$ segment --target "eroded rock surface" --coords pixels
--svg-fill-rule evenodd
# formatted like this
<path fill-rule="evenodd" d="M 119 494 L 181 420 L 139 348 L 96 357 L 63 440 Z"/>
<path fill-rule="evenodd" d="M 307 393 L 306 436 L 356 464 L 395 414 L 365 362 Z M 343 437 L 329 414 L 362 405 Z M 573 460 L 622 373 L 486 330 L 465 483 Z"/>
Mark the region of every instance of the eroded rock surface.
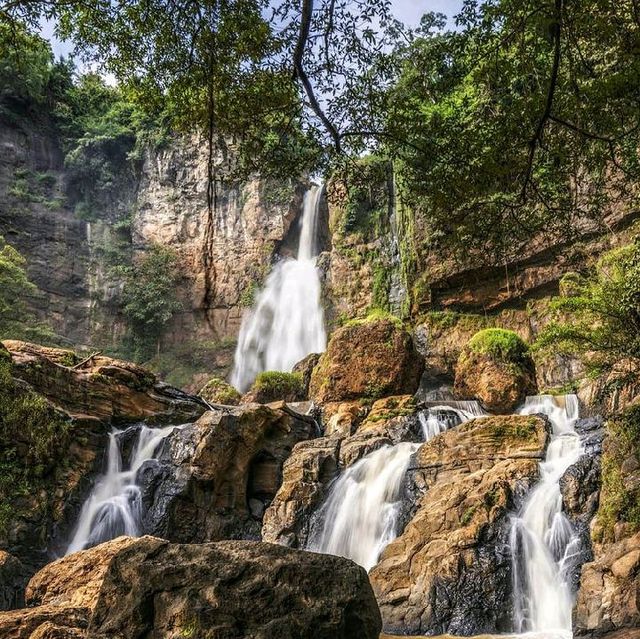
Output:
<path fill-rule="evenodd" d="M 511 560 L 508 548 L 509 513 L 513 512 L 538 476 L 538 462 L 543 458 L 548 440 L 548 425 L 542 418 L 530 416 L 507 416 L 476 419 L 450 430 L 426 443 L 418 451 L 409 472 L 408 489 L 414 506 L 402 534 L 388 545 L 370 576 L 380 607 L 386 632 L 433 634 L 447 633 L 465 635 L 509 630 L 512 618 L 511 601 Z"/>
<path fill-rule="evenodd" d="M 0 614 L 0 634 L 4 639 L 69 638 L 98 639 L 151 636 L 161 639 L 176 639 L 183 637 L 243 639 L 250 637 L 257 639 L 377 639 L 381 628 L 379 612 L 365 571 L 348 560 L 287 549 L 269 544 L 248 542 L 224 542 L 194 545 L 180 545 L 150 537 L 136 539 L 121 538 L 61 559 L 47 566 L 32 579 L 27 590 L 28 609 Z"/>
<path fill-rule="evenodd" d="M 353 322 L 333 332 L 326 351 L 313 371 L 309 389 L 310 398 L 319 403 L 348 401 L 361 398 L 375 399 L 392 395 L 412 394 L 416 391 L 424 366 L 423 360 L 415 348 L 411 335 L 398 323 L 390 319 L 383 318 Z"/>
<path fill-rule="evenodd" d="M 140 482 L 142 486 L 145 511 L 142 530 L 173 541 L 184 542 L 200 542 L 244 538 L 258 539 L 264 511 L 276 494 L 282 482 L 282 466 L 296 443 L 309 439 L 317 434 L 317 426 L 312 418 L 300 415 L 282 403 L 269 406 L 253 404 L 207 412 L 195 423 L 176 430 L 166 441 L 158 462 L 141 468 Z"/>

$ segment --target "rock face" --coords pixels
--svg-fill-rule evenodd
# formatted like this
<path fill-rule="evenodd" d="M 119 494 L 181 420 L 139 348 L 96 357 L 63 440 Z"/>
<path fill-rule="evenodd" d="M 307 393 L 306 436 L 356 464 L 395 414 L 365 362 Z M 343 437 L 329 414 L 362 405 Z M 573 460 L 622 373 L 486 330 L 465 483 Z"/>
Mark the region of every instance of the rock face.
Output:
<path fill-rule="evenodd" d="M 259 539 L 263 514 L 280 487 L 282 480 L 282 467 L 295 445 L 316 435 L 317 427 L 313 419 L 297 414 L 285 405 L 267 407 L 253 404 L 226 410 L 219 409 L 205 413 L 197 422 L 177 430 L 166 440 L 157 464 L 151 464 L 141 470 L 140 478 L 145 513 L 142 527 L 144 531 L 173 541 L 195 543 L 228 539 Z"/>
<path fill-rule="evenodd" d="M 511 413 L 528 396 L 536 393 L 535 367 L 531 358 L 526 350 L 526 346 L 515 333 L 501 329 L 485 329 L 474 336 L 462 352 L 456 365 L 454 391 L 460 399 L 477 399 L 488 412 L 502 414 Z"/>
<path fill-rule="evenodd" d="M 297 444 L 284 465 L 282 485 L 270 506 L 265 513 L 262 534 L 263 540 L 301 549 L 306 546 L 313 515 L 327 494 L 329 485 L 340 473 L 366 455 L 386 444 L 395 444 L 405 441 L 419 442 L 422 437 L 419 421 L 415 413 L 408 416 L 402 414 L 362 425 L 353 435 L 348 436 L 343 432 L 334 432 L 331 436 L 319 438 Z"/>
<path fill-rule="evenodd" d="M 583 566 L 578 597 L 574 613 L 574 627 L 577 636 L 601 636 L 616 630 L 640 627 L 640 532 L 611 543 L 596 544 L 594 549 L 595 560 Z"/>
<path fill-rule="evenodd" d="M 0 615 L 0 633 L 4 639 L 71 638 L 98 639 L 151 636 L 161 639 L 176 639 L 183 637 L 243 639 L 249 637 L 257 639 L 287 638 L 292 639 L 377 639 L 381 628 L 380 617 L 365 571 L 348 560 L 287 549 L 263 543 L 225 542 L 196 545 L 177 545 L 153 537 L 120 538 L 89 550 L 74 554 L 49 565 L 31 580 L 26 595 L 30 608 Z"/>
<path fill-rule="evenodd" d="M 28 572 L 24 565 L 16 558 L 4 551 L 0 550 L 0 611 L 16 608 L 24 604 L 23 597 L 24 589 L 28 580 Z"/>
<path fill-rule="evenodd" d="M 408 521 L 401 535 L 387 546 L 370 576 L 380 607 L 386 631 L 407 634 L 452 634 L 467 635 L 511 630 L 511 565 L 508 547 L 509 516 L 538 477 L 538 461 L 543 458 L 548 440 L 548 424 L 539 417 L 511 416 L 482 418 L 468 422 L 435 438 L 420 448 L 410 470 L 408 484 L 410 500 L 414 505 L 409 511 Z"/>
<path fill-rule="evenodd" d="M 3 344 L 12 355 L 15 375 L 29 384 L 38 392 L 75 419 L 93 419 L 111 423 L 123 423 L 149 419 L 158 423 L 178 423 L 195 419 L 206 410 L 206 406 L 196 398 L 158 381 L 155 375 L 136 364 L 98 355 L 85 363 L 76 365 L 76 358 L 71 351 L 46 348 L 24 342 L 6 340 Z M 66 356 L 66 366 L 61 363 Z"/>
<path fill-rule="evenodd" d="M 331 337 L 326 351 L 313 371 L 309 389 L 310 398 L 317 402 L 340 402 L 363 398 L 372 400 L 391 395 L 412 394 L 417 388 L 424 365 L 422 359 L 415 349 L 411 335 L 394 320 L 386 318 L 352 322 L 335 331 Z"/>

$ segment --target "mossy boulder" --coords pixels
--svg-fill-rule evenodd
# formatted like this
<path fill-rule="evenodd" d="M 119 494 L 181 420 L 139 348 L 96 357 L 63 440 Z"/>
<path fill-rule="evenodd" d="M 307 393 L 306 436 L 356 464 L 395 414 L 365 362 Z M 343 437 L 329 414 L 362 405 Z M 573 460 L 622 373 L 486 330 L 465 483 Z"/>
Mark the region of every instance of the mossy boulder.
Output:
<path fill-rule="evenodd" d="M 250 403 L 254 402 L 263 404 L 278 401 L 292 402 L 303 401 L 305 397 L 302 375 L 299 373 L 294 373 L 275 371 L 266 371 L 259 374 L 248 392 L 242 398 L 242 403 Z"/>
<path fill-rule="evenodd" d="M 304 398 L 307 398 L 312 374 L 314 369 L 317 365 L 321 357 L 321 353 L 311 353 L 295 365 L 292 371 L 294 373 L 298 373 L 301 375 Z"/>
<path fill-rule="evenodd" d="M 350 322 L 333 333 L 326 351 L 313 371 L 309 391 L 309 397 L 319 403 L 348 401 L 358 399 L 370 401 L 393 395 L 413 394 L 417 390 L 424 367 L 424 361 L 417 351 L 411 335 L 396 318 L 375 316 L 364 320 Z"/>
<path fill-rule="evenodd" d="M 500 414 L 513 412 L 516 407 L 523 402 L 526 396 L 537 392 L 535 367 L 527 345 L 515 332 L 497 328 L 491 328 L 480 331 L 473 336 L 461 353 L 456 366 L 454 391 L 460 399 L 478 399 L 487 411 Z"/>
<path fill-rule="evenodd" d="M 231 384 L 220 378 L 214 377 L 207 382 L 197 395 L 207 402 L 212 404 L 233 405 L 238 405 L 241 399 L 241 395 Z"/>

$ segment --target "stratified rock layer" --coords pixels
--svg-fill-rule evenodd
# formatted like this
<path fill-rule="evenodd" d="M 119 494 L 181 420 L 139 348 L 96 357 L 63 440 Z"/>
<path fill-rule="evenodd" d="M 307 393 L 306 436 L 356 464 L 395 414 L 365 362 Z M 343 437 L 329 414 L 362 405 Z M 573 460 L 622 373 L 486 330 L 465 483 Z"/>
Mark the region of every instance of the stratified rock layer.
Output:
<path fill-rule="evenodd" d="M 509 630 L 512 618 L 511 601 L 511 560 L 508 548 L 509 513 L 514 511 L 522 497 L 538 478 L 538 462 L 543 458 L 548 439 L 548 424 L 537 416 L 485 417 L 468 422 L 433 439 L 420 448 L 412 465 L 408 485 L 412 503 L 412 514 L 401 535 L 384 550 L 379 563 L 372 569 L 370 576 L 383 616 L 385 630 L 405 634 L 437 634 L 446 633 L 466 635 Z"/>
<path fill-rule="evenodd" d="M 0 635 L 5 639 L 32 639 L 48 637 L 96 639 L 119 639 L 148 636 L 160 639 L 191 637 L 210 639 L 377 639 L 381 628 L 379 612 L 365 571 L 348 560 L 292 550 L 267 544 L 248 542 L 225 542 L 195 545 L 177 545 L 152 537 L 121 538 L 57 561 L 46 567 L 31 580 L 27 593 L 28 609 L 0 614 Z"/>

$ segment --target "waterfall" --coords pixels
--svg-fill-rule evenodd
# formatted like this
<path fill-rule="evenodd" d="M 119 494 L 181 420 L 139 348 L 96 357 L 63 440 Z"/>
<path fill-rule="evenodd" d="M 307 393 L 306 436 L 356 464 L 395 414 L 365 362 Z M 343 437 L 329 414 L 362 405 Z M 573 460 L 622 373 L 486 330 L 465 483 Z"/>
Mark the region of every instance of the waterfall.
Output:
<path fill-rule="evenodd" d="M 311 353 L 324 351 L 326 344 L 323 310 L 321 304 L 321 290 L 319 274 L 316 267 L 318 215 L 323 187 L 313 186 L 305 194 L 297 259 L 283 259 L 276 264 L 267 278 L 263 289 L 258 295 L 253 309 L 243 317 L 234 359 L 234 366 L 230 381 L 241 392 L 246 391 L 259 373 L 267 370 L 290 371 L 296 363 Z"/>
<path fill-rule="evenodd" d="M 65 554 L 67 554 L 93 546 L 121 535 L 139 536 L 141 532 L 140 528 L 141 510 L 141 491 L 136 483 L 137 473 L 145 462 L 153 459 L 161 442 L 177 427 L 152 428 L 140 426 L 128 469 L 123 470 L 123 465 L 119 439 L 124 431 L 112 431 L 109 436 L 109 441 L 106 473 L 98 479 L 92 492 L 83 505 L 73 537 Z"/>
<path fill-rule="evenodd" d="M 402 443 L 395 445 L 386 445 L 367 455 L 347 469 L 336 479 L 330 488 L 328 497 L 314 518 L 307 548 L 312 551 L 348 557 L 368 570 L 376 564 L 382 551 L 398 534 L 398 521 L 402 505 L 402 490 L 404 478 L 412 457 L 421 444 L 411 443 Z M 425 442 L 451 427 L 472 418 L 472 413 L 442 405 L 432 407 L 418 414 Z"/>
<path fill-rule="evenodd" d="M 574 394 L 562 397 L 540 396 L 528 397 L 520 414 L 542 413 L 548 416 L 553 429 L 545 460 L 540 463 L 540 480 L 532 491 L 517 517 L 512 517 L 511 542 L 514 593 L 515 627 L 516 632 L 552 632 L 562 636 L 571 637 L 572 594 L 567 572 L 572 556 L 576 552 L 579 541 L 571 524 L 562 511 L 562 498 L 559 481 L 566 470 L 580 458 L 582 450 L 580 439 L 573 426 L 578 416 L 578 400 Z"/>

